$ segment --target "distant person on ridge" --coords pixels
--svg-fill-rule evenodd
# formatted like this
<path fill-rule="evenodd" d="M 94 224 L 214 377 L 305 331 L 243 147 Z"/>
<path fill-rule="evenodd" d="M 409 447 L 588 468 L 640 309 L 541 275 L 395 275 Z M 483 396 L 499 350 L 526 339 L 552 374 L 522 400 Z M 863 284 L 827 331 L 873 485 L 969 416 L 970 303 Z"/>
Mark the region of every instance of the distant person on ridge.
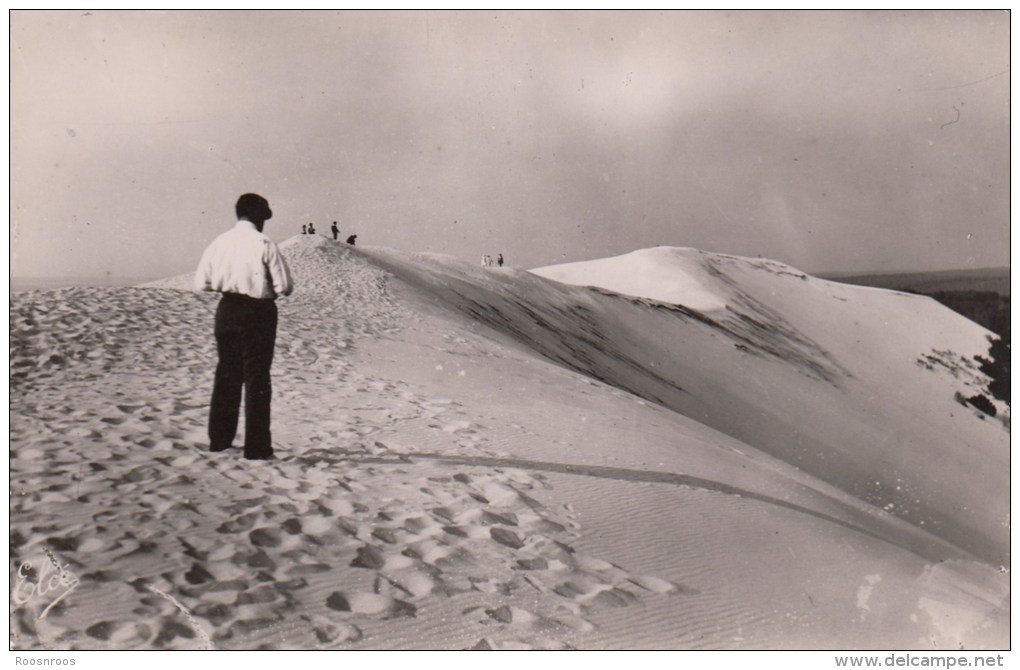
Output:
<path fill-rule="evenodd" d="M 356 234 L 352 234 L 347 238 L 346 243 L 350 245 L 355 245 L 357 236 Z"/>
<path fill-rule="evenodd" d="M 208 431 L 211 451 L 218 452 L 230 448 L 236 434 L 243 386 L 245 410 L 245 432 L 244 457 L 251 460 L 267 460 L 273 458 L 270 424 L 271 387 L 270 370 L 274 352 L 278 314 L 275 299 L 292 293 L 293 284 L 288 267 L 277 245 L 262 232 L 265 222 L 273 216 L 268 201 L 257 194 L 247 192 L 238 199 L 235 208 L 238 221 L 232 229 L 219 235 L 203 253 L 194 278 L 194 290 L 199 291 L 216 291 L 222 294 L 216 311 L 214 331 L 218 355 L 211 401 Z"/>
<path fill-rule="evenodd" d="M 307 233 L 307 227 L 306 225 L 302 225 L 302 235 L 306 235 Z"/>
<path fill-rule="evenodd" d="M 313 223 L 309 223 L 308 226 L 308 234 L 312 235 L 316 234 Z"/>
<path fill-rule="evenodd" d="M 332 224 L 331 229 L 334 241 L 338 241 L 339 228 L 337 227 L 337 223 L 335 220 Z"/>
<path fill-rule="evenodd" d="M 497 259 L 497 263 L 499 267 L 503 267 L 504 261 L 502 254 L 500 252 Z"/>

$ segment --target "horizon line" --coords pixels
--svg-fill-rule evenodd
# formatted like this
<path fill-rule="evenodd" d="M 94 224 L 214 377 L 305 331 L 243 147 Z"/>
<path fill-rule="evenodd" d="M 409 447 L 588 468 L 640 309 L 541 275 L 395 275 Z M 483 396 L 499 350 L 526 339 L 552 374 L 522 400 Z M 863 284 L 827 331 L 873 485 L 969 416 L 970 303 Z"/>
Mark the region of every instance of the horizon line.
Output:
<path fill-rule="evenodd" d="M 969 268 L 952 268 L 905 270 L 802 270 L 808 274 L 822 278 L 836 276 L 884 276 L 935 273 L 959 272 L 1004 271 L 1011 272 L 1011 265 L 987 266 Z M 9 274 L 8 278 L 10 282 L 53 281 L 121 281 L 127 280 L 150 281 L 165 279 L 189 273 L 185 271 L 180 273 L 165 275 L 22 275 Z M 584 261 L 568 261 L 572 262 L 586 262 Z"/>

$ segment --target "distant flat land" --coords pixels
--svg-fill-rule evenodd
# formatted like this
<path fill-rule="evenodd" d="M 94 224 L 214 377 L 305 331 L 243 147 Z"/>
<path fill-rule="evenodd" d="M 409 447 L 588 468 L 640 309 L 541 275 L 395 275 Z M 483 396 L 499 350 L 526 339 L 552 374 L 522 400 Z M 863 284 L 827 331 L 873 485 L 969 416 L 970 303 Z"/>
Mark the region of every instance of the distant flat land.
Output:
<path fill-rule="evenodd" d="M 910 273 L 858 275 L 847 274 L 829 275 L 822 278 L 842 283 L 895 290 L 929 296 L 951 309 L 997 334 L 1008 343 L 1010 338 L 1010 268 L 988 268 L 988 269 Z"/>
<path fill-rule="evenodd" d="M 975 291 L 987 291 L 1006 296 L 1010 296 L 1010 267 L 967 270 L 957 270 L 915 273 L 865 274 L 858 275 L 845 273 L 820 275 L 822 278 L 843 283 L 927 294 L 938 292 Z"/>

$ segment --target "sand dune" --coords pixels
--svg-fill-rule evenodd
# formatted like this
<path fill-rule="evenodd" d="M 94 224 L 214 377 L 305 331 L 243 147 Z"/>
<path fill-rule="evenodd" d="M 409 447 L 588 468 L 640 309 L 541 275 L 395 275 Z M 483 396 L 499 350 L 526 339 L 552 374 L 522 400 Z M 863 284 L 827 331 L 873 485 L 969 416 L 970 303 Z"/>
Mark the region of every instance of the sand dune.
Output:
<path fill-rule="evenodd" d="M 728 316 L 708 324 L 695 306 L 678 313 L 639 291 L 632 299 L 546 281 L 536 275 L 297 237 L 283 244 L 300 289 L 283 301 L 274 373 L 273 429 L 279 461 L 250 464 L 237 453 L 208 454 L 204 427 L 215 356 L 211 333 L 215 297 L 190 294 L 187 276 L 136 288 L 17 293 L 11 305 L 11 456 L 12 646 L 16 648 L 165 649 L 857 648 L 1000 647 L 1008 643 L 1008 583 L 998 568 L 1008 533 L 999 529 L 1003 470 L 991 471 L 1009 445 L 1006 430 L 952 402 L 952 388 L 982 381 L 972 369 L 928 371 L 909 358 L 897 364 L 914 375 L 894 389 L 873 389 L 888 359 L 860 361 L 856 342 L 835 325 L 811 326 L 818 306 L 800 295 L 769 302 L 774 282 L 790 281 L 891 322 L 867 328 L 911 339 L 911 358 L 937 347 L 968 355 L 983 333 L 934 313 L 930 323 L 948 323 L 940 340 L 894 321 L 882 291 L 864 294 L 797 277 L 769 274 L 727 257 L 711 258 L 725 278 L 695 277 Z M 903 467 L 879 475 L 883 486 L 900 477 L 919 506 L 909 514 L 885 503 L 901 498 L 852 485 L 871 475 L 884 448 Z M 779 411 L 745 389 L 749 377 L 775 385 L 767 400 L 799 393 L 800 412 L 783 420 L 751 421 L 754 412 Z M 950 441 L 989 461 L 944 480 L 928 459 L 954 457 Z M 836 421 L 821 409 L 837 394 L 849 416 L 829 441 L 803 425 Z M 906 418 L 911 411 L 955 411 L 926 432 Z M 975 506 L 954 518 L 935 500 L 937 492 Z M 743 327 L 734 299 L 772 325 Z M 838 472 L 808 467 L 812 450 L 824 453 Z M 897 395 L 924 388 L 931 396 L 918 405 Z M 783 435 L 782 426 L 795 450 L 776 449 Z"/>
<path fill-rule="evenodd" d="M 804 469 L 851 494 L 905 518 L 998 565 L 1007 563 L 1008 425 L 959 404 L 954 395 L 974 396 L 987 383 L 973 356 L 988 353 L 988 331 L 924 297 L 830 283 L 813 278 L 774 261 L 740 258 L 691 250 L 659 248 L 603 261 L 540 269 L 535 272 L 586 285 L 598 276 L 601 289 L 550 286 L 535 278 L 457 266 L 434 256 L 413 264 L 381 252 L 375 255 L 394 272 L 424 286 L 463 312 L 524 341 L 553 360 L 675 410 Z M 694 305 L 712 305 L 712 312 L 673 301 L 688 287 L 694 287 Z M 609 290 L 618 284 L 622 290 L 651 296 L 627 296 Z M 676 279 L 664 288 L 658 278 L 667 274 Z M 1008 406 L 998 404 L 999 416 L 1008 416 Z"/>

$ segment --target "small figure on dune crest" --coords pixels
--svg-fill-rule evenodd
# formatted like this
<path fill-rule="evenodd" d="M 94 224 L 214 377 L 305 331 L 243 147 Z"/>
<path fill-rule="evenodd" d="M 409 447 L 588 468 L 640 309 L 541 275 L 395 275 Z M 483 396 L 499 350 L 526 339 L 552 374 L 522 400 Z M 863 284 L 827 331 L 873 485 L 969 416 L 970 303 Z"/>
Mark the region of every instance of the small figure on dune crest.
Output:
<path fill-rule="evenodd" d="M 306 235 L 307 233 L 307 225 L 302 224 L 302 235 Z"/>
<path fill-rule="evenodd" d="M 313 223 L 309 223 L 308 226 L 308 234 L 312 235 L 316 234 L 315 228 Z"/>
<path fill-rule="evenodd" d="M 356 234 L 352 234 L 347 238 L 346 243 L 350 245 L 355 245 L 357 236 Z"/>
<path fill-rule="evenodd" d="M 502 267 L 504 263 L 503 255 L 500 252 L 497 259 L 497 263 L 499 267 Z"/>
<path fill-rule="evenodd" d="M 339 229 L 336 220 L 332 222 L 331 230 L 334 241 L 338 241 Z"/>
<path fill-rule="evenodd" d="M 236 434 L 243 388 L 246 420 L 244 454 L 248 460 L 272 459 L 273 453 L 270 425 L 271 386 L 270 369 L 274 353 L 278 315 L 275 298 L 291 294 L 293 285 L 289 269 L 277 245 L 262 232 L 265 222 L 273 216 L 268 201 L 257 194 L 249 193 L 241 196 L 235 206 L 238 221 L 232 229 L 218 236 L 203 253 L 194 281 L 195 291 L 215 291 L 222 294 L 216 311 L 214 327 L 218 358 L 210 407 L 209 424 L 210 450 L 216 452 L 229 449 Z"/>

